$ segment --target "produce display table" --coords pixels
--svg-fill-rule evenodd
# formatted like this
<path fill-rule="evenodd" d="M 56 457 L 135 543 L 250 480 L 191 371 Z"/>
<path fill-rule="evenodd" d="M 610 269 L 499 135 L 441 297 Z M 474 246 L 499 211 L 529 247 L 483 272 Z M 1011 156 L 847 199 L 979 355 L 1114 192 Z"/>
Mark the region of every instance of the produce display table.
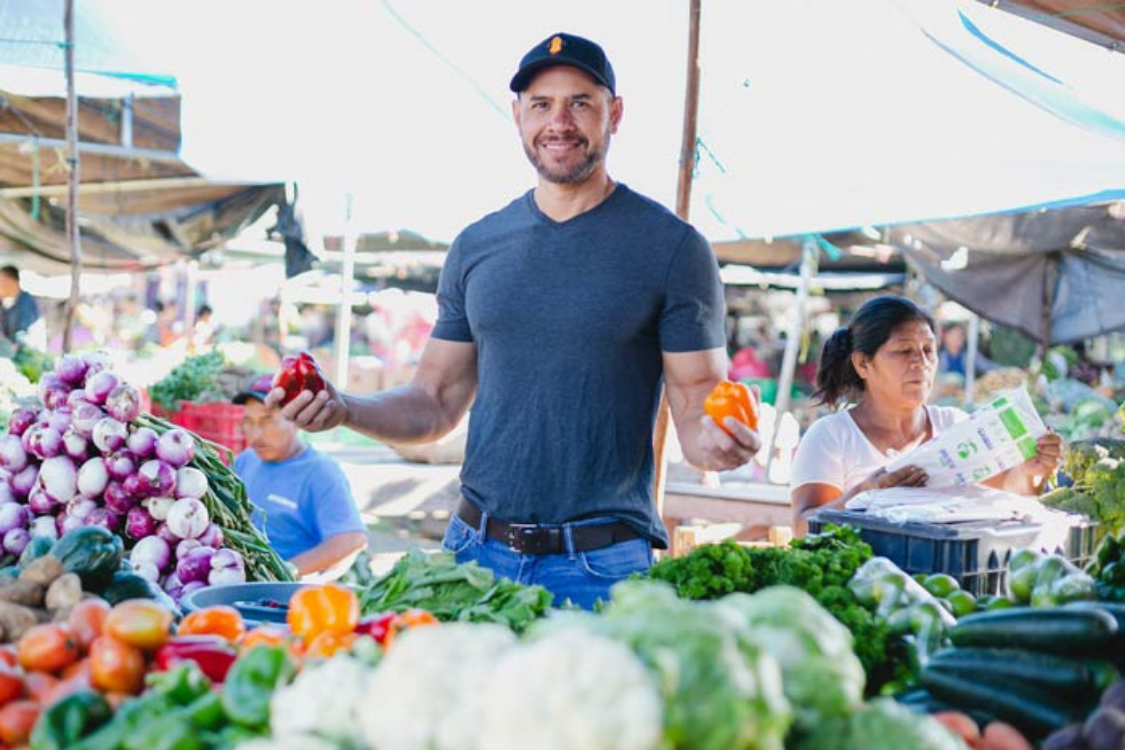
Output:
<path fill-rule="evenodd" d="M 680 482 L 669 482 L 665 489 L 663 515 L 673 541 L 672 555 L 679 554 L 675 542 L 677 528 L 693 519 L 704 519 L 716 523 L 736 523 L 746 527 L 774 528 L 791 526 L 792 516 L 788 486 L 762 483 L 746 483 L 715 488 Z"/>

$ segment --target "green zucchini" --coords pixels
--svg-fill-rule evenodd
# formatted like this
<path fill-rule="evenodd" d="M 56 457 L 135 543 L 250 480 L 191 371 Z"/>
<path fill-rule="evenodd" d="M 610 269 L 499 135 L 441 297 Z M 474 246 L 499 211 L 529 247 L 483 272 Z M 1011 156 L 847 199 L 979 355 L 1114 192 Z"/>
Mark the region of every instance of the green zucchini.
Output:
<path fill-rule="evenodd" d="M 122 539 L 101 526 L 84 526 L 69 531 L 55 543 L 50 552 L 63 563 L 64 571 L 76 573 L 80 577 L 84 591 L 98 593 L 109 584 L 114 573 L 118 570 L 124 554 L 124 549 Z"/>
<path fill-rule="evenodd" d="M 957 647 L 943 650 L 935 654 L 925 668 L 970 680 L 976 679 L 999 688 L 1010 686 L 1017 690 L 1026 685 L 1037 687 L 1048 693 L 1056 693 L 1071 701 L 1095 702 L 1102 691 L 1117 678 L 1117 670 L 1107 662 L 1077 659 L 1051 654 L 1008 649 Z"/>
<path fill-rule="evenodd" d="M 975 613 L 964 617 L 947 633 L 954 646 L 974 646 L 998 648 L 1012 648 L 1053 653 L 1097 656 L 1112 651 L 1118 636 L 1118 622 L 1104 610 L 1089 608 L 1052 607 L 1047 608 L 1016 607 L 1007 609 Z"/>
<path fill-rule="evenodd" d="M 965 711 L 981 711 L 1013 725 L 1034 741 L 1068 724 L 1083 720 L 1085 713 L 1084 709 L 1062 704 L 1055 698 L 1042 691 L 1025 687 L 1022 691 L 995 688 L 970 677 L 948 674 L 927 668 L 922 671 L 920 678 L 922 684 L 935 697 Z"/>

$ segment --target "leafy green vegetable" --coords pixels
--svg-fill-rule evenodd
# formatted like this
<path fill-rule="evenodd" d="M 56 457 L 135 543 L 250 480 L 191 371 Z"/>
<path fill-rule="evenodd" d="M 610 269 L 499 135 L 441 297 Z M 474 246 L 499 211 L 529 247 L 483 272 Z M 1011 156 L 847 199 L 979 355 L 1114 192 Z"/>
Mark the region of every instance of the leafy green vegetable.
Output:
<path fill-rule="evenodd" d="M 875 700 L 843 719 L 830 720 L 823 723 L 811 734 L 795 744 L 795 750 L 900 750 L 907 748 L 914 750 L 965 750 L 965 745 L 942 725 L 930 717 L 918 714 L 890 699 Z"/>
<path fill-rule="evenodd" d="M 205 354 L 188 357 L 173 369 L 162 379 L 151 386 L 149 392 L 152 401 L 168 411 L 176 410 L 179 401 L 194 401 L 206 392 L 225 365 L 224 355 L 220 352 L 215 351 Z"/>
<path fill-rule="evenodd" d="M 752 595 L 740 593 L 730 594 L 714 603 L 721 613 L 728 613 L 740 626 L 740 632 L 757 646 L 777 659 L 782 669 L 785 693 L 794 706 L 798 723 L 811 728 L 827 716 L 845 716 L 863 700 L 865 673 L 853 650 L 853 639 L 848 629 L 835 619 L 808 594 L 791 586 L 774 586 Z"/>
<path fill-rule="evenodd" d="M 628 580 L 613 586 L 611 600 L 599 616 L 584 612 L 565 613 L 542 621 L 531 632 L 532 639 L 556 632 L 558 628 L 583 627 L 628 645 L 652 673 L 664 703 L 664 748 L 671 750 L 780 750 L 791 721 L 791 709 L 783 691 L 780 667 L 773 657 L 744 632 L 746 627 L 726 616 L 717 616 L 712 606 L 679 599 L 670 586 L 656 581 Z"/>
<path fill-rule="evenodd" d="M 458 564 L 451 553 L 445 552 L 430 554 L 416 548 L 407 552 L 387 574 L 361 593 L 361 607 L 364 615 L 418 608 L 426 609 L 441 621 L 489 622 L 505 625 L 520 633 L 532 622 L 545 615 L 551 604 L 552 595 L 542 586 L 528 586 L 495 576 L 492 571 L 473 562 Z"/>
<path fill-rule="evenodd" d="M 907 650 L 901 639 L 892 636 L 888 627 L 863 606 L 847 588 L 847 583 L 862 564 L 872 557 L 872 550 L 852 527 L 828 525 L 821 532 L 793 542 L 789 548 L 747 548 L 732 540 L 698 547 L 687 555 L 677 558 L 664 558 L 650 569 L 649 577 L 672 584 L 680 596 L 689 599 L 713 599 L 735 591 L 753 593 L 771 586 L 787 585 L 802 589 L 852 632 L 856 653 L 866 672 L 868 694 L 875 694 L 886 684 L 908 683 L 912 680 Z"/>

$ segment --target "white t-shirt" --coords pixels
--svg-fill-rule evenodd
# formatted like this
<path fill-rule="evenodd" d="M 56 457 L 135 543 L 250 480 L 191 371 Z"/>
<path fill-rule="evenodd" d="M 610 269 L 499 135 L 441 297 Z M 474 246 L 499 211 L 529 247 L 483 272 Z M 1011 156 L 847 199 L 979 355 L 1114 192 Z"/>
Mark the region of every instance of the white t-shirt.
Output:
<path fill-rule="evenodd" d="M 800 440 L 795 454 L 790 483 L 791 490 L 808 483 L 817 483 L 835 486 L 845 492 L 898 457 L 898 452 L 891 450 L 886 453 L 879 451 L 864 434 L 848 411 L 842 411 L 817 419 Z M 934 436 L 967 417 L 966 413 L 957 408 L 926 405 L 926 409 Z"/>

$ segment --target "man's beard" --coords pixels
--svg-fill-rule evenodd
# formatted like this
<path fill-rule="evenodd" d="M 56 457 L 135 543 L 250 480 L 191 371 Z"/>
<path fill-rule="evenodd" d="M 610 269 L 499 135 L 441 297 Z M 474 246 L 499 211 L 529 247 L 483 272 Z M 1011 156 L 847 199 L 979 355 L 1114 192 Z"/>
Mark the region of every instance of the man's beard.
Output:
<path fill-rule="evenodd" d="M 572 166 L 553 169 L 547 166 L 539 157 L 535 147 L 524 142 L 523 146 L 526 156 L 542 178 L 553 183 L 563 185 L 571 185 L 583 183 L 592 173 L 599 163 L 603 162 L 610 140 L 610 135 L 607 131 L 602 149 L 587 151 L 579 162 Z M 588 147 L 589 141 L 580 138 L 579 143 Z"/>

